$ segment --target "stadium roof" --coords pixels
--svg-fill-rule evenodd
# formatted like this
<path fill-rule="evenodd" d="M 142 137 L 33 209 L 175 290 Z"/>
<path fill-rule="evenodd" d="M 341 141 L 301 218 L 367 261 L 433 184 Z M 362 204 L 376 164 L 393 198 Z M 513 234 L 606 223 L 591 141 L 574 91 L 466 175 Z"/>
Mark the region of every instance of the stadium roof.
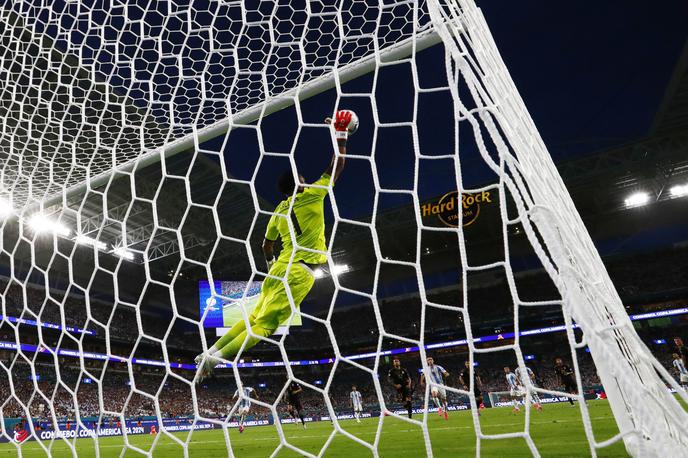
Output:
<path fill-rule="evenodd" d="M 591 230 L 600 237 L 612 237 L 642 226 L 680 224 L 680 212 L 672 211 L 676 202 L 663 201 L 667 184 L 686 177 L 686 101 L 688 73 L 685 47 L 650 131 L 643 117 L 660 103 L 656 93 L 664 89 L 663 79 L 668 80 L 669 68 L 676 60 L 671 51 L 685 41 L 685 32 L 665 26 L 667 35 L 644 33 L 646 59 L 654 59 L 637 71 L 658 74 L 644 87 L 638 82 L 616 86 L 615 78 L 637 67 L 637 60 L 625 60 L 636 51 L 623 40 L 636 34 L 635 27 L 647 8 L 627 9 L 628 21 L 618 21 L 616 9 L 603 5 L 600 16 L 591 20 L 585 42 L 574 45 L 564 67 L 553 64 L 551 70 L 540 60 L 543 55 L 553 55 L 557 47 L 569 50 L 571 26 L 579 31 L 580 19 L 590 14 L 575 7 L 558 32 L 556 19 L 543 23 L 542 16 L 562 14 L 542 7 L 527 8 L 522 5 L 492 6 L 487 1 L 483 8 L 510 69 L 546 139 L 553 138 L 552 154 L 557 158 L 568 158 L 557 165 Z M 165 161 L 167 175 L 163 178 L 160 163 L 135 171 L 137 200 L 130 205 L 132 194 L 128 177 L 124 175 L 107 189 L 93 190 L 83 204 L 80 224 L 93 229 L 101 238 L 116 247 L 126 233 L 127 246 L 135 250 L 143 248 L 151 238 L 159 256 L 148 266 L 156 277 L 169 278 L 169 272 L 179 266 L 181 244 L 189 261 L 181 267 L 194 280 L 206 274 L 202 264 L 209 261 L 218 278 L 246 278 L 250 273 L 249 256 L 262 257 L 257 253 L 249 253 L 243 244 L 226 241 L 209 258 L 218 222 L 227 235 L 241 239 L 249 237 L 256 248 L 267 215 L 259 215 L 255 230 L 248 232 L 258 209 L 270 212 L 275 201 L 274 176 L 286 166 L 284 160 L 270 170 L 264 163 L 258 171 L 255 196 L 248 186 L 234 181 L 223 188 L 216 214 L 198 209 L 176 232 L 182 217 L 178 211 L 189 198 L 198 203 L 212 203 L 221 188 L 220 160 L 224 161 L 233 177 L 249 179 L 256 166 L 254 141 L 239 139 L 223 155 L 181 154 Z M 145 117 L 143 109 L 105 84 L 80 77 L 80 70 L 68 53 L 58 56 L 55 44 L 45 40 L 41 46 L 50 51 L 52 61 L 65 61 L 57 72 L 48 68 L 44 85 L 70 74 L 77 83 L 71 86 L 84 90 L 89 85 L 91 94 L 101 96 L 96 106 L 109 120 L 103 127 L 122 130 L 118 120 L 123 116 Z M 341 225 L 335 245 L 334 261 L 348 264 L 352 269 L 349 278 L 370 276 L 366 269 L 356 270 L 370 263 L 369 232 L 359 227 Z M 395 201 L 379 214 L 378 231 L 389 235 L 390 250 L 405 251 L 415 244 L 415 230 L 403 222 L 412 222 L 413 213 Z M 631 190 L 647 186 L 663 203 L 649 223 L 636 221 L 629 225 L 619 224 L 622 197 Z M 345 216 L 365 219 L 370 199 L 352 192 L 361 182 L 353 178 L 361 172 L 360 164 L 352 160 L 336 191 L 340 208 Z M 601 67 L 585 77 L 586 86 L 575 88 L 575 97 L 584 97 L 580 105 L 569 111 L 571 96 L 559 88 L 573 69 L 587 68 L 586 57 Z M 613 118 L 626 104 L 617 101 L 637 96 L 637 112 L 625 110 L 623 118 L 603 127 L 594 124 L 607 114 L 605 104 L 592 104 L 602 94 L 616 89 Z M 310 146 L 297 162 L 309 178 L 317 175 L 327 163 L 330 155 Z M 310 120 L 331 111 L 333 94 L 323 94 L 301 107 Z M 616 134 L 625 133 L 624 141 L 612 140 L 614 146 L 590 155 L 591 145 L 611 143 L 599 137 L 605 127 Z M 80 199 L 68 200 L 62 218 L 75 225 Z M 447 259 L 439 242 L 432 250 L 433 269 L 442 270 Z M 613 68 L 600 62 L 614 48 L 621 56 L 618 61 L 632 66 Z M 165 197 L 155 202 L 159 227 L 169 228 L 152 232 L 153 205 L 147 201 L 158 191 Z M 590 139 L 586 144 L 559 148 L 555 145 L 564 137 Z M 394 73 L 381 90 L 380 98 L 395 98 Z M 558 105 L 556 128 L 546 119 L 551 112 L 542 106 Z M 427 63 L 443 53 L 441 49 L 429 49 L 422 58 Z M 15 37 L 29 49 L 34 49 L 32 38 L 22 35 Z M 153 131 L 168 129 L 158 118 L 148 124 Z M 675 20 L 681 17 L 668 11 L 647 13 Z M 604 41 L 603 53 L 590 48 L 588 41 Z M 191 189 L 187 189 L 180 177 L 191 169 Z M 266 119 L 265 131 L 275 128 L 276 136 L 287 134 Z M 250 129 L 239 129 L 231 135 L 237 137 L 254 135 Z M 286 110 L 273 116 L 278 120 L 291 119 L 293 114 Z M 141 266 L 123 265 L 125 271 L 143 273 Z M 32 157 L 38 158 L 38 146 L 27 136 L 26 145 L 34 145 Z M 427 199 L 447 190 L 439 188 L 428 190 Z M 542 33 L 548 33 L 547 43 L 536 48 L 535 43 L 542 42 Z M 642 22 L 656 32 L 661 25 Z M 90 272 L 90 263 L 83 264 L 84 276 Z M 3 16 L 4 20 L 20 20 L 13 14 Z M 561 100 L 547 99 L 551 93 L 559 94 Z M 617 127 L 625 123 L 636 127 L 624 130 Z M 354 253 L 344 247 L 352 246 L 362 247 Z M 125 213 L 128 227 L 121 227 Z M 543 27 L 546 32 L 536 33 L 537 27 Z M 555 75 L 542 76 L 546 69 Z"/>

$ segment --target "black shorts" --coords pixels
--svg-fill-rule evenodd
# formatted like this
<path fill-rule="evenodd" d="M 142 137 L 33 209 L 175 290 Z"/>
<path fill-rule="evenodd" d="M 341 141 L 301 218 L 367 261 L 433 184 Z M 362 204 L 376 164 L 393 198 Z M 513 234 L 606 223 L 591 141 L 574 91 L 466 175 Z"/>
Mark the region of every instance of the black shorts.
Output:
<path fill-rule="evenodd" d="M 406 401 L 406 399 L 411 398 L 412 394 L 412 390 L 407 386 L 402 384 L 401 388 L 396 389 L 398 394 L 399 394 L 401 401 Z"/>
<path fill-rule="evenodd" d="M 290 406 L 297 411 L 301 411 L 302 410 L 302 406 L 301 402 L 299 398 L 292 398 L 288 399 L 288 405 Z"/>
<path fill-rule="evenodd" d="M 574 394 L 577 393 L 577 388 L 575 380 L 566 378 L 563 380 L 564 386 L 564 390 L 565 392 Z"/>
<path fill-rule="evenodd" d="M 477 386 L 474 386 L 474 395 L 476 399 L 482 397 L 482 393 L 480 389 L 479 390 Z"/>

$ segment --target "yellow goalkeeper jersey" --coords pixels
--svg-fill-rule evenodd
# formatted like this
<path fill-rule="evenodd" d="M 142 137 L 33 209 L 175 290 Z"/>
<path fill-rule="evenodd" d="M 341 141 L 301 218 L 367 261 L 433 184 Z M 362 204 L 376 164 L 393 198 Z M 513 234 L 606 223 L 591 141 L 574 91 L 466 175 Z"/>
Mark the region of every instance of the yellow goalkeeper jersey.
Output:
<path fill-rule="evenodd" d="M 278 259 L 279 262 L 288 262 L 294 249 L 287 219 L 287 215 L 291 200 L 295 199 L 290 217 L 294 231 L 294 237 L 299 248 L 306 248 L 323 252 L 318 253 L 297 249 L 293 261 L 297 262 L 302 261 L 308 264 L 324 264 L 327 258 L 324 253 L 327 249 L 325 235 L 324 208 L 324 200 L 328 192 L 326 188 L 307 187 L 304 191 L 281 202 L 276 208 L 267 226 L 265 238 L 273 241 L 280 237 L 282 244 L 282 249 Z M 328 186 L 331 181 L 331 176 L 325 172 L 313 185 Z"/>

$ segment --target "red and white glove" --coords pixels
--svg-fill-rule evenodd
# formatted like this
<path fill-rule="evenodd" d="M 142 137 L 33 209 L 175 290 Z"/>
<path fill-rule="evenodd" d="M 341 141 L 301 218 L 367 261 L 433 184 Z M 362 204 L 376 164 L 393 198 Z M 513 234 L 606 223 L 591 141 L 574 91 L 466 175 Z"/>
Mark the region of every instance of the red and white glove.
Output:
<path fill-rule="evenodd" d="M 351 122 L 354 115 L 352 111 L 348 110 L 339 110 L 336 114 L 334 122 L 332 124 L 335 130 L 335 137 L 337 141 L 346 141 L 348 137 L 349 131 L 349 126 Z"/>

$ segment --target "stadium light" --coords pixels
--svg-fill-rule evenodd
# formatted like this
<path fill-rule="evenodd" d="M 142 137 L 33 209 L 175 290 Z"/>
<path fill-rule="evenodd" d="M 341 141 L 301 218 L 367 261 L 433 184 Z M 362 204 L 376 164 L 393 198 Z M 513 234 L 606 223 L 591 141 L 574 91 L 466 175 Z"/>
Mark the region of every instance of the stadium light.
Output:
<path fill-rule="evenodd" d="M 688 195 L 688 184 L 683 184 L 685 185 L 675 185 L 670 188 L 670 193 L 672 197 L 682 197 Z"/>
<path fill-rule="evenodd" d="M 334 265 L 331 271 L 333 275 L 339 275 L 348 272 L 350 269 L 346 263 L 341 265 Z M 322 278 L 326 276 L 326 271 L 320 268 L 316 268 L 313 273 L 316 279 Z"/>
<path fill-rule="evenodd" d="M 12 215 L 14 211 L 11 204 L 7 199 L 1 198 L 0 199 L 0 218 L 5 218 Z"/>
<path fill-rule="evenodd" d="M 653 340 L 654 343 L 659 345 L 664 344 L 666 344 L 666 340 L 664 339 L 657 339 Z"/>
<path fill-rule="evenodd" d="M 645 205 L 650 202 L 650 197 L 648 193 L 642 192 L 638 192 L 631 195 L 625 199 L 625 203 L 626 207 L 637 207 Z"/>
<path fill-rule="evenodd" d="M 348 265 L 346 264 L 342 264 L 344 265 L 334 265 L 333 270 L 332 270 L 334 275 L 340 275 L 340 274 L 348 272 L 350 270 Z"/>
<path fill-rule="evenodd" d="M 66 226 L 56 221 L 51 220 L 46 216 L 40 213 L 30 216 L 29 225 L 35 233 L 54 233 L 54 234 L 66 237 L 71 234 L 71 230 Z"/>
<path fill-rule="evenodd" d="M 134 252 L 130 251 L 124 247 L 118 247 L 113 249 L 113 254 L 114 254 L 119 257 L 130 261 L 134 260 Z"/>
<path fill-rule="evenodd" d="M 105 251 L 107 248 L 107 244 L 95 239 L 82 234 L 78 234 L 75 238 L 75 242 L 79 244 L 97 247 L 98 250 Z"/>

